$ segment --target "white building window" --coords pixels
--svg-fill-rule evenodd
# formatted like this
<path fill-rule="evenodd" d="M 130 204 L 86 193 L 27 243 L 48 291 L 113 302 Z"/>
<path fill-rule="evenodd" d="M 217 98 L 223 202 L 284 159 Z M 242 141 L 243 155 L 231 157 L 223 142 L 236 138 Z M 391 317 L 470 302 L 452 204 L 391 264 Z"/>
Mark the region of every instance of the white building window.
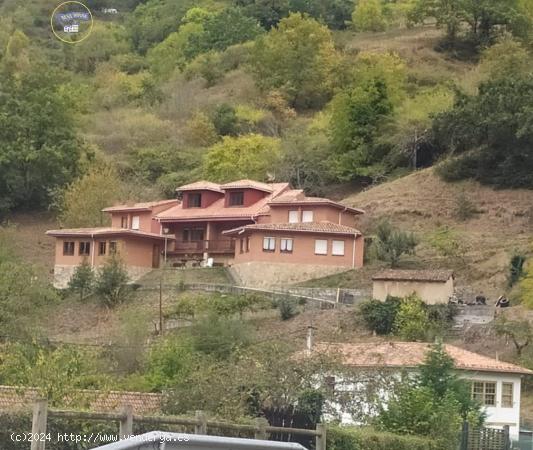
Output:
<path fill-rule="evenodd" d="M 315 254 L 320 255 L 327 255 L 328 241 L 326 240 L 315 240 Z"/>
<path fill-rule="evenodd" d="M 280 244 L 280 251 L 282 252 L 291 253 L 293 250 L 293 239 L 291 238 L 282 238 Z"/>
<path fill-rule="evenodd" d="M 271 251 L 271 252 L 275 251 L 275 238 L 273 237 L 264 237 L 263 242 L 263 251 Z"/>
<path fill-rule="evenodd" d="M 513 387 L 514 387 L 513 383 L 503 382 L 502 385 L 501 402 L 501 406 L 504 408 L 512 408 L 513 406 Z"/>
<path fill-rule="evenodd" d="M 345 252 L 345 242 L 341 240 L 333 240 L 332 243 L 332 255 L 337 256 L 344 256 Z"/>
<path fill-rule="evenodd" d="M 135 230 L 139 230 L 140 224 L 140 217 L 138 216 L 133 216 L 132 219 L 131 225 L 131 229 Z"/>
<path fill-rule="evenodd" d="M 302 214 L 302 222 L 306 223 L 313 222 L 314 218 L 314 215 L 312 210 L 310 211 L 303 211 Z"/>
<path fill-rule="evenodd" d="M 289 223 L 298 223 L 299 221 L 299 211 L 297 210 L 290 210 L 289 213 Z"/>
<path fill-rule="evenodd" d="M 492 382 L 474 381 L 472 384 L 472 398 L 477 401 L 481 404 L 487 406 L 496 406 L 496 382 Z"/>

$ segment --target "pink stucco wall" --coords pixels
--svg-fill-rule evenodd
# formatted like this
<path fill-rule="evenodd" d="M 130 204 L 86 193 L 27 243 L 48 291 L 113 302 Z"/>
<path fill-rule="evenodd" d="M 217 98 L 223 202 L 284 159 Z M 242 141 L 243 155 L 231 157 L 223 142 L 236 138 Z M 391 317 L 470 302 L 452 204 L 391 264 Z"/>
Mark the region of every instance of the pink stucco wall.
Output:
<path fill-rule="evenodd" d="M 351 267 L 363 267 L 363 238 L 359 235 L 355 240 L 355 258 L 354 254 L 354 237 L 346 235 L 333 235 L 321 233 L 295 233 L 275 231 L 257 231 L 247 234 L 250 240 L 248 253 L 246 251 L 245 236 L 236 238 L 235 254 L 234 263 L 239 263 L 252 261 L 277 262 L 286 262 L 304 264 L 329 265 Z M 319 255 L 315 254 L 315 239 L 328 240 L 328 255 Z M 332 240 L 344 240 L 344 256 L 334 256 L 331 251 L 332 245 Z M 293 253 L 280 252 L 280 238 L 293 238 Z M 263 237 L 276 237 L 276 247 L 274 251 L 263 251 Z M 240 251 L 240 239 L 243 239 L 244 253 Z"/>

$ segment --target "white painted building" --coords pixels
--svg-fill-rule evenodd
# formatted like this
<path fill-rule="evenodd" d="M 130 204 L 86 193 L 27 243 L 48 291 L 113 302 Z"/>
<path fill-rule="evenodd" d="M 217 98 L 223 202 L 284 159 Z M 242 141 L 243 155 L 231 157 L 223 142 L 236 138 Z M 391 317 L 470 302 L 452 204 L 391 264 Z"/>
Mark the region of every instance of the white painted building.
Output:
<path fill-rule="evenodd" d="M 317 343 L 313 348 L 313 352 L 330 355 L 337 355 L 343 364 L 366 375 L 354 382 L 342 377 L 327 377 L 330 387 L 340 392 L 339 398 L 356 397 L 361 392 L 368 393 L 365 379 L 373 383 L 380 374 L 388 373 L 387 381 L 378 385 L 376 394 L 380 399 L 387 398 L 387 384 L 399 380 L 402 373 L 413 373 L 424 360 L 427 353 L 430 349 L 430 344 L 413 342 L 370 342 L 357 344 L 345 343 Z M 511 440 L 519 439 L 521 381 L 524 376 L 532 375 L 533 371 L 508 363 L 484 356 L 450 345 L 444 345 L 445 350 L 453 359 L 460 376 L 471 382 L 471 395 L 483 405 L 487 414 L 485 426 L 499 428 L 508 425 L 510 429 Z M 346 425 L 358 423 L 345 404 L 336 403 L 328 405 L 336 418 Z M 359 410 L 372 414 L 372 405 L 363 401 L 357 404 Z"/>

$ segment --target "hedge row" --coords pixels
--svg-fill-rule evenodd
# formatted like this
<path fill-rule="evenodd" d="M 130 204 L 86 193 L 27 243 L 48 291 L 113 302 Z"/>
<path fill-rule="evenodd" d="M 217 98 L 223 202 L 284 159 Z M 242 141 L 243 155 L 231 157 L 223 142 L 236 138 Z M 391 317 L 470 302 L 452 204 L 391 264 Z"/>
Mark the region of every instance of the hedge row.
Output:
<path fill-rule="evenodd" d="M 443 448 L 433 440 L 413 436 L 397 435 L 392 433 L 376 431 L 370 428 L 356 427 L 328 427 L 327 436 L 327 449 L 330 450 L 430 450 L 439 450 Z"/>

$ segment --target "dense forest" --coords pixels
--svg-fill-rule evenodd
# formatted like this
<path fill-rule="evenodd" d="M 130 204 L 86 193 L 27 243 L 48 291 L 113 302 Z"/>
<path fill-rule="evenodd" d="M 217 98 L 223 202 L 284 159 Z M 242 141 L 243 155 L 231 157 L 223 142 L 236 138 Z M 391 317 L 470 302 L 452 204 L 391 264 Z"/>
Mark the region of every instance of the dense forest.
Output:
<path fill-rule="evenodd" d="M 533 6 L 531 0 L 486 0 L 474 2 L 434 0 L 232 0 L 179 1 L 163 0 L 96 0 L 86 2 L 94 15 L 94 29 L 87 40 L 70 46 L 54 38 L 48 22 L 56 2 L 49 0 L 27 2 L 4 0 L 0 2 L 0 210 L 56 208 L 65 223 L 89 225 L 100 220 L 99 208 L 121 198 L 171 196 L 176 186 L 202 177 L 218 181 L 246 177 L 262 180 L 286 180 L 314 195 L 323 193 L 325 187 L 343 183 L 375 183 L 419 167 L 437 164 L 440 175 L 449 180 L 471 178 L 500 186 L 533 187 L 533 129 L 531 57 Z M 449 64 L 464 64 L 463 73 L 441 70 L 390 50 L 366 50 L 350 44 L 351 37 L 374 32 L 376 41 L 388 30 L 414 29 L 420 27 L 442 30 L 433 46 Z M 83 217 L 68 200 L 80 195 L 90 198 Z M 118 14 L 103 14 L 105 7 L 117 8 Z"/>

